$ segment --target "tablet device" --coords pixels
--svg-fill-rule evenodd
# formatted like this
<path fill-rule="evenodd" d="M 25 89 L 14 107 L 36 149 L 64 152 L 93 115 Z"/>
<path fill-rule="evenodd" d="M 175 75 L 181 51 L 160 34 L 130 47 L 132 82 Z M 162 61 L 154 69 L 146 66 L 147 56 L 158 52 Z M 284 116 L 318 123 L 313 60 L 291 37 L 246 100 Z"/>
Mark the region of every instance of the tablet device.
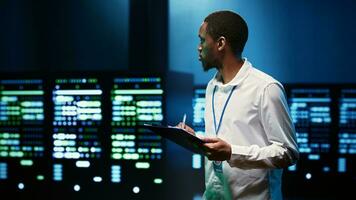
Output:
<path fill-rule="evenodd" d="M 144 124 L 142 128 L 146 128 L 159 135 L 170 140 L 179 145 L 195 153 L 200 154 L 206 155 L 207 150 L 208 150 L 206 146 L 204 146 L 204 141 L 197 137 L 191 134 L 183 129 L 177 127 L 165 126 L 158 125 Z"/>

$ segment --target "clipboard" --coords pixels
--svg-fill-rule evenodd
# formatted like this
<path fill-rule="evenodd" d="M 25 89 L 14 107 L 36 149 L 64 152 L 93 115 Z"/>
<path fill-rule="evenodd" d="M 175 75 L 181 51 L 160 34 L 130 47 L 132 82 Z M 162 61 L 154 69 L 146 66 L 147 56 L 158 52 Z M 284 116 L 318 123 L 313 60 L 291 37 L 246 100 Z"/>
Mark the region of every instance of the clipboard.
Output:
<path fill-rule="evenodd" d="M 200 154 L 206 155 L 208 148 L 204 145 L 204 141 L 197 137 L 180 128 L 176 127 L 164 126 L 158 125 L 144 124 L 142 128 L 146 128 L 155 133 L 165 138 L 170 140 L 179 145 L 195 153 Z"/>

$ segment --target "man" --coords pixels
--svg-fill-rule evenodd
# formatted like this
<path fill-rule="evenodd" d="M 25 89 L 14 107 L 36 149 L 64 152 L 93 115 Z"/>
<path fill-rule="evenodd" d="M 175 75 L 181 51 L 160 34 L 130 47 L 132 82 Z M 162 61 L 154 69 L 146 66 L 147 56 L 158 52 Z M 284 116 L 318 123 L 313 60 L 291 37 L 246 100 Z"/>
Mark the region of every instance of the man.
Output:
<path fill-rule="evenodd" d="M 204 194 L 204 199 L 249 199 L 253 200 L 264 199 L 282 199 L 281 186 L 282 169 L 295 163 L 299 156 L 295 136 L 295 132 L 284 93 L 283 86 L 270 76 L 254 68 L 247 59 L 241 57 L 248 35 L 248 28 L 246 22 L 236 13 L 229 11 L 217 11 L 206 17 L 199 31 L 200 43 L 198 47 L 199 57 L 202 63 L 204 71 L 214 68 L 218 71 L 206 87 L 205 127 L 206 137 L 202 138 L 209 150 L 205 162 L 205 174 L 206 190 Z M 194 134 L 194 130 L 185 125 L 179 124 L 180 127 Z"/>

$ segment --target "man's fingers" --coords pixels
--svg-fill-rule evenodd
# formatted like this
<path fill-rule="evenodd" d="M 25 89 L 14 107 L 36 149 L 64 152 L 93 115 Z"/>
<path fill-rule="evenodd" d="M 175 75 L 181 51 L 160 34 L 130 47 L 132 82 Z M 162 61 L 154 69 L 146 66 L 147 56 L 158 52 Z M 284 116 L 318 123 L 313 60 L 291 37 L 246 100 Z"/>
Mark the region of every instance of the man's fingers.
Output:
<path fill-rule="evenodd" d="M 182 122 L 181 122 L 176 126 L 183 129 L 188 129 L 189 127 L 185 125 L 184 126 Z"/>
<path fill-rule="evenodd" d="M 219 141 L 219 139 L 217 138 L 205 137 L 200 138 L 206 143 L 215 143 Z"/>
<path fill-rule="evenodd" d="M 216 160 L 216 156 L 212 153 L 211 152 L 207 152 L 206 155 L 207 158 L 212 161 L 215 160 Z"/>
<path fill-rule="evenodd" d="M 212 149 L 213 145 L 214 144 L 209 143 L 205 143 L 204 146 L 206 146 L 209 150 Z"/>
<path fill-rule="evenodd" d="M 180 122 L 177 126 L 177 127 L 182 128 L 183 128 L 183 124 Z"/>
<path fill-rule="evenodd" d="M 187 127 L 185 124 L 184 126 L 182 122 L 180 122 L 176 127 L 183 129 L 186 129 Z"/>

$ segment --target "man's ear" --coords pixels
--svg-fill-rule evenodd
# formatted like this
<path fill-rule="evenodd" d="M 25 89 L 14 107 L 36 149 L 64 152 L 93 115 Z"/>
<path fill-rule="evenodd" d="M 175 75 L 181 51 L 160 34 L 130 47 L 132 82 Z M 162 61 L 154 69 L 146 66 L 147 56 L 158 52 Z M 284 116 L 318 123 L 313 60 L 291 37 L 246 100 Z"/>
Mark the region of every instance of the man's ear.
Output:
<path fill-rule="evenodd" d="M 222 36 L 218 38 L 218 51 L 221 51 L 225 49 L 226 47 L 226 38 L 223 36 Z"/>

